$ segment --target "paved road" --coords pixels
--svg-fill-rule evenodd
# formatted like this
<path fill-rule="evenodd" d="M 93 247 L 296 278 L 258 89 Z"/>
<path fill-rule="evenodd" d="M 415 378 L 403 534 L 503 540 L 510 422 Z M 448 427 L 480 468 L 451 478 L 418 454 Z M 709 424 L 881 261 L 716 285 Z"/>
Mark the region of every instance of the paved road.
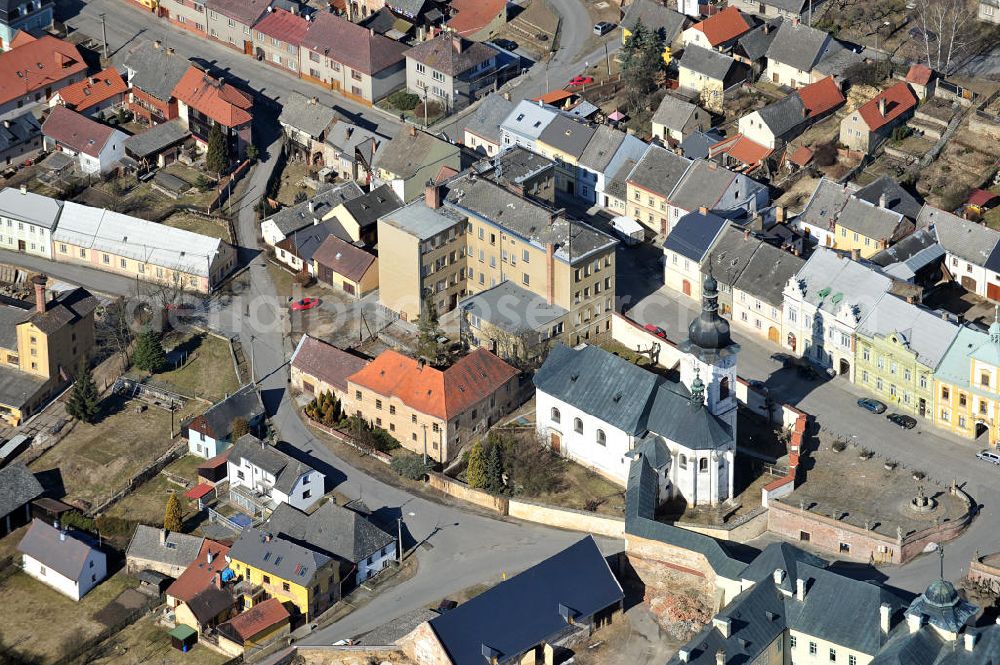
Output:
<path fill-rule="evenodd" d="M 111 295 L 134 295 L 136 286 L 135 281 L 126 277 L 108 273 L 88 267 L 54 262 L 49 260 L 25 254 L 0 249 L 0 264 L 9 264 L 44 273 L 52 277 L 72 284 L 83 285 L 93 291 Z"/>

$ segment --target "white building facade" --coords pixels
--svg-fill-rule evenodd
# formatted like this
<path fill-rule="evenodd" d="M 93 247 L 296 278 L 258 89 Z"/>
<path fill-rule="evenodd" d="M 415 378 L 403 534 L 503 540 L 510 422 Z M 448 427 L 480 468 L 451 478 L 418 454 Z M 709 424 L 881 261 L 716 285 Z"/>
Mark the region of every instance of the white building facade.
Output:
<path fill-rule="evenodd" d="M 0 249 L 32 255 L 47 259 L 52 259 L 51 231 L 55 228 L 62 210 L 62 203 L 55 199 L 27 191 L 26 185 L 19 189 L 7 188 L 0 190 Z"/>

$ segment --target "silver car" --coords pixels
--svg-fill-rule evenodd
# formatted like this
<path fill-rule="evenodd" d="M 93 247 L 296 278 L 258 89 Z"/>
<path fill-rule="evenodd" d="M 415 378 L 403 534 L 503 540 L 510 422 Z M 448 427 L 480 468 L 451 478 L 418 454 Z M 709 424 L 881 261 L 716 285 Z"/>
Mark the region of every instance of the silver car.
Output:
<path fill-rule="evenodd" d="M 1000 454 L 989 450 L 984 450 L 975 455 L 981 460 L 986 461 L 991 463 L 995 465 L 1000 465 Z"/>

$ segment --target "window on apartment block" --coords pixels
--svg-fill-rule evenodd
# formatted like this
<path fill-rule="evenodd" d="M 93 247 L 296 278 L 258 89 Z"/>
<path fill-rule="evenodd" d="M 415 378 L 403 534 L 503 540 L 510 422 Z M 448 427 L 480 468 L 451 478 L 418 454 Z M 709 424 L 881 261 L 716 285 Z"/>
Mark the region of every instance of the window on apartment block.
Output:
<path fill-rule="evenodd" d="M 681 470 L 686 470 L 688 466 L 687 456 L 682 454 L 679 457 L 679 466 Z"/>
<path fill-rule="evenodd" d="M 282 586 L 283 591 L 287 592 L 290 591 L 290 586 L 288 582 L 284 582 L 283 581 Z"/>
<path fill-rule="evenodd" d="M 432 426 L 432 431 L 436 433 L 440 431 L 440 427 L 438 423 L 433 423 Z M 475 417 L 475 410 L 473 413 L 473 417 Z"/>
<path fill-rule="evenodd" d="M 426 68 L 424 64 L 422 63 L 416 63 L 415 67 L 417 72 L 420 73 L 424 73 L 426 72 Z"/>
<path fill-rule="evenodd" d="M 837 654 L 836 649 L 831 647 L 829 650 L 829 658 L 830 662 L 836 662 L 837 658 Z"/>
<path fill-rule="evenodd" d="M 382 400 L 380 399 L 376 399 L 375 402 L 376 409 L 381 410 L 382 408 Z"/>
<path fill-rule="evenodd" d="M 987 372 L 982 372 L 980 378 L 980 385 L 984 387 L 990 387 L 990 374 Z"/>
<path fill-rule="evenodd" d="M 857 665 L 857 657 L 854 655 L 849 655 L 848 658 L 848 665 Z"/>
<path fill-rule="evenodd" d="M 524 263 L 529 263 L 530 261 L 530 256 L 529 251 L 526 249 L 522 251 L 522 259 Z"/>
<path fill-rule="evenodd" d="M 102 258 L 102 262 L 105 264 L 110 264 L 110 259 L 109 255 L 103 253 Z"/>
<path fill-rule="evenodd" d="M 963 416 L 959 416 L 958 420 L 958 424 L 959 428 L 964 429 L 966 428 L 966 418 Z"/>
<path fill-rule="evenodd" d="M 363 78 L 361 72 L 352 69 L 351 72 L 351 78 L 354 80 L 359 81 L 363 80 Z"/>
<path fill-rule="evenodd" d="M 980 400 L 979 403 L 979 407 L 978 409 L 980 414 L 986 414 L 988 410 L 987 402 L 984 400 Z"/>
<path fill-rule="evenodd" d="M 526 286 L 530 285 L 530 279 L 528 274 L 527 273 L 523 273 L 522 278 L 522 283 Z"/>
<path fill-rule="evenodd" d="M 967 405 L 967 395 L 964 393 L 960 393 L 959 396 L 959 406 L 964 407 Z"/>
<path fill-rule="evenodd" d="M 789 638 L 789 644 L 790 648 L 795 649 L 797 645 L 797 637 L 793 635 L 792 634 Z"/>
<path fill-rule="evenodd" d="M 948 387 L 944 386 L 943 386 L 941 390 L 941 398 L 947 401 L 950 397 L 950 392 Z"/>
<path fill-rule="evenodd" d="M 816 642 L 810 641 L 809 644 L 809 654 L 813 656 L 817 654 L 818 650 L 818 646 Z"/>
<path fill-rule="evenodd" d="M 359 401 L 362 399 L 362 394 L 360 390 L 356 390 L 355 393 L 355 399 Z"/>

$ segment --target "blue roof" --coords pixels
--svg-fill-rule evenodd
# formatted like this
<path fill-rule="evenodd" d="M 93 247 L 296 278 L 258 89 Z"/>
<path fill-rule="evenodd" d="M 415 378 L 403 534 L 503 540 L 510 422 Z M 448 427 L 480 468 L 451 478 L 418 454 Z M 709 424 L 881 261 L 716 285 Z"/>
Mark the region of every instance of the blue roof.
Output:
<path fill-rule="evenodd" d="M 593 538 L 588 536 L 570 547 L 450 611 L 431 620 L 429 624 L 454 665 L 482 665 L 489 660 L 484 657 L 484 651 L 491 650 L 501 661 L 521 654 L 565 630 L 568 623 L 564 613 L 580 621 L 624 600 L 624 594 Z"/>
<path fill-rule="evenodd" d="M 716 239 L 726 226 L 727 220 L 712 212 L 703 213 L 696 211 L 682 216 L 669 234 L 664 244 L 664 248 L 676 252 L 689 259 L 701 263 L 704 259 L 713 245 Z"/>

